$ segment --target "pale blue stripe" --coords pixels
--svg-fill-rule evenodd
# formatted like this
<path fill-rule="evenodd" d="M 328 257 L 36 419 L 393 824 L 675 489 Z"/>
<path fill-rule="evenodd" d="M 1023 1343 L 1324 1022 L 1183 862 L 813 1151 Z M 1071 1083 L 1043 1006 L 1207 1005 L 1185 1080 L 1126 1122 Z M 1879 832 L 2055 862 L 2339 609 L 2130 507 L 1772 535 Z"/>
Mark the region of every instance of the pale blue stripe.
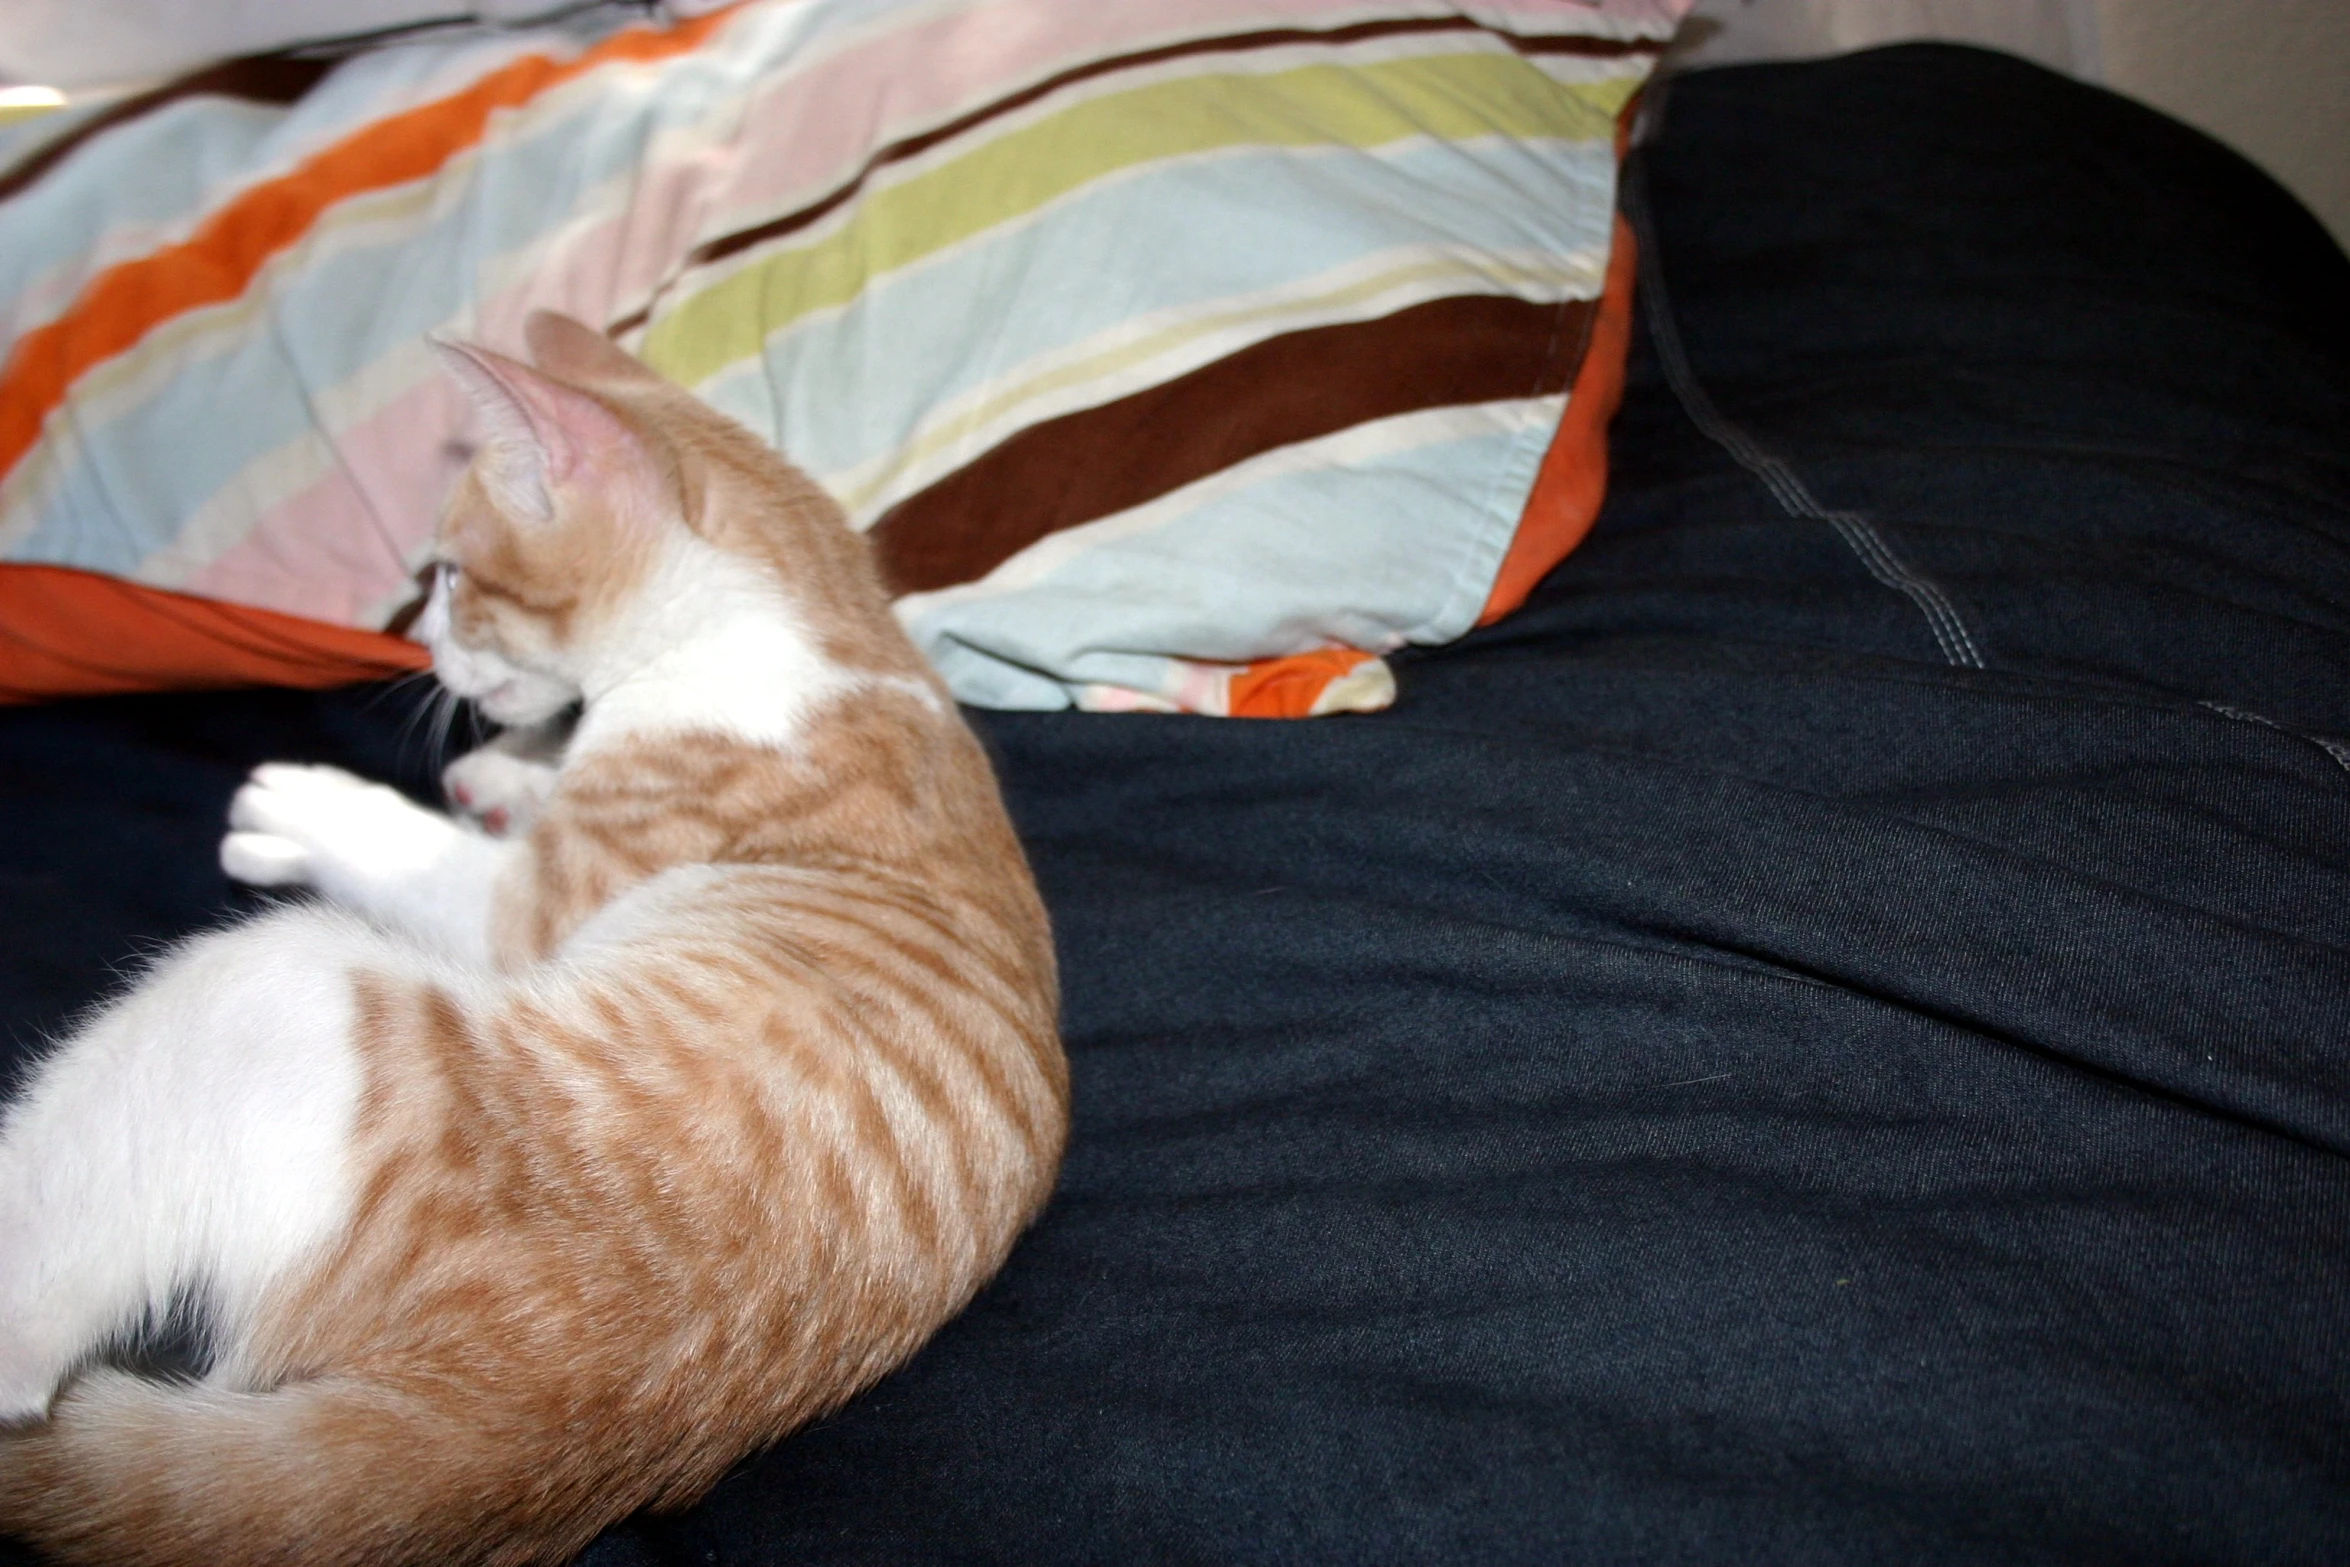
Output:
<path fill-rule="evenodd" d="M 1469 629 L 1511 538 L 1551 429 L 1541 423 L 1529 429 L 1444 441 L 1345 465 L 1280 475 L 1215 499 L 1149 532 L 1107 541 L 1079 554 L 1031 585 L 997 594 L 937 601 L 910 617 L 908 628 L 962 700 L 984 706 L 1047 709 L 1071 705 L 1070 688 L 1091 683 L 1154 689 L 1165 666 L 1155 653 L 1178 649 L 1194 660 L 1240 663 L 1337 644 L 1378 652 L 1402 642 L 1445 642 Z"/>
<path fill-rule="evenodd" d="M 44 177 L 0 205 L 0 295 L 12 298 L 57 269 L 81 263 L 77 284 L 89 274 L 86 260 L 109 232 L 166 222 L 203 208 L 218 192 L 240 186 L 284 115 L 283 109 L 208 98 L 171 105 L 83 144 Z"/>

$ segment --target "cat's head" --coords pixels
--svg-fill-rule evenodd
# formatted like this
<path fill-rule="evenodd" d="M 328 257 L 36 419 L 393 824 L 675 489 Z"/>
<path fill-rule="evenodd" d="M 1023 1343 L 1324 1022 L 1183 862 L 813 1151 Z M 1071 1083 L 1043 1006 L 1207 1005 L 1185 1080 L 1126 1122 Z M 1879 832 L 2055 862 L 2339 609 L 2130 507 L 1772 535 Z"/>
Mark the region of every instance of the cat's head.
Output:
<path fill-rule="evenodd" d="M 593 678 L 597 650 L 613 636 L 613 622 L 643 589 L 671 534 L 689 525 L 675 457 L 632 404 L 671 392 L 667 383 L 596 332 L 564 316 L 540 310 L 527 322 L 526 337 L 536 367 L 473 345 L 434 344 L 474 404 L 481 441 L 440 522 L 433 590 L 416 629 L 431 649 L 440 681 L 502 724 L 534 724 L 578 700 Z"/>
<path fill-rule="evenodd" d="M 833 663 L 880 673 L 918 674 L 926 667 L 896 625 L 868 549 L 830 496 L 762 440 L 577 321 L 542 309 L 525 323 L 532 366 L 472 345 L 436 344 L 475 405 L 482 443 L 441 519 L 434 587 L 417 630 L 431 648 L 441 682 L 502 724 L 533 724 L 601 691 L 726 613 L 789 621 Z"/>

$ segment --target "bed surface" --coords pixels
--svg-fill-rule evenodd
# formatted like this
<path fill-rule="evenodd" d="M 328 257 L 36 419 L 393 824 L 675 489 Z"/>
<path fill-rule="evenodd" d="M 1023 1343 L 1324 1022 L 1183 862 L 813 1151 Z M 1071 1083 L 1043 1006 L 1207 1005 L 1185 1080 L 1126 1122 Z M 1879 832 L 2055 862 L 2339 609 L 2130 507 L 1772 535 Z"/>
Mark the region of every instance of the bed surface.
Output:
<path fill-rule="evenodd" d="M 2350 1559 L 2350 404 L 2350 265 L 2309 216 L 2229 152 L 2144 110 L 1997 55 L 1926 46 L 1680 78 L 1642 162 L 1652 246 L 1694 377 L 1837 520 L 1797 516 L 1693 422 L 1643 324 L 1600 525 L 1518 616 L 1400 668 L 1390 713 L 1279 724 L 1137 716 L 980 714 L 1057 921 L 1077 1129 L 1058 1196 L 998 1282 L 902 1374 L 734 1475 L 696 1510 L 608 1535 L 588 1562 L 1259 1561 L 2338 1561 Z M 371 689 L 92 700 L 0 715 L 0 1031 L 17 1052 L 100 995 L 132 953 L 238 906 L 212 861 L 228 794 L 256 760 L 323 759 L 424 789 L 436 766 L 406 693 Z"/>

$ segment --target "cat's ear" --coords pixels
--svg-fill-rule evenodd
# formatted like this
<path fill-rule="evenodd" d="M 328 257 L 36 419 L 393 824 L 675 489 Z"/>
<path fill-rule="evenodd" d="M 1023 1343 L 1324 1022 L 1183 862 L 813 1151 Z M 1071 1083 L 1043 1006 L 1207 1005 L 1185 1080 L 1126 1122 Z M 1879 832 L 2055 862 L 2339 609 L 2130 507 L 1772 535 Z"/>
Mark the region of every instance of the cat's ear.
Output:
<path fill-rule="evenodd" d="M 569 316 L 551 310 L 539 309 L 529 312 L 523 334 L 534 361 L 542 370 L 571 379 L 593 381 L 659 381 L 663 378 L 601 333 Z"/>
<path fill-rule="evenodd" d="M 487 442 L 478 464 L 484 483 L 503 508 L 526 521 L 551 520 L 555 488 L 590 474 L 606 484 L 649 471 L 653 463 L 639 438 L 608 406 L 590 394 L 507 357 L 475 346 L 434 339 L 433 344 L 444 364 L 464 388 L 481 418 Z"/>

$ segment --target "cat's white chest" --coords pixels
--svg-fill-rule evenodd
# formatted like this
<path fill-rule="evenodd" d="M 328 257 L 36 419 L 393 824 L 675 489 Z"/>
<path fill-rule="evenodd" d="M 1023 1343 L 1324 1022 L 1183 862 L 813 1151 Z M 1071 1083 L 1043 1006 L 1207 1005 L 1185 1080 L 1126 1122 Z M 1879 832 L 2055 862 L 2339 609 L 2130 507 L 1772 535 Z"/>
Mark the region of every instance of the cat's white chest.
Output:
<path fill-rule="evenodd" d="M 675 647 L 650 655 L 638 669 L 590 703 L 574 743 L 575 750 L 590 750 L 615 739 L 667 732 L 714 732 L 761 747 L 795 748 L 815 713 L 850 692 L 858 679 L 824 654 L 808 631 L 785 609 L 744 610 L 697 629 Z"/>

